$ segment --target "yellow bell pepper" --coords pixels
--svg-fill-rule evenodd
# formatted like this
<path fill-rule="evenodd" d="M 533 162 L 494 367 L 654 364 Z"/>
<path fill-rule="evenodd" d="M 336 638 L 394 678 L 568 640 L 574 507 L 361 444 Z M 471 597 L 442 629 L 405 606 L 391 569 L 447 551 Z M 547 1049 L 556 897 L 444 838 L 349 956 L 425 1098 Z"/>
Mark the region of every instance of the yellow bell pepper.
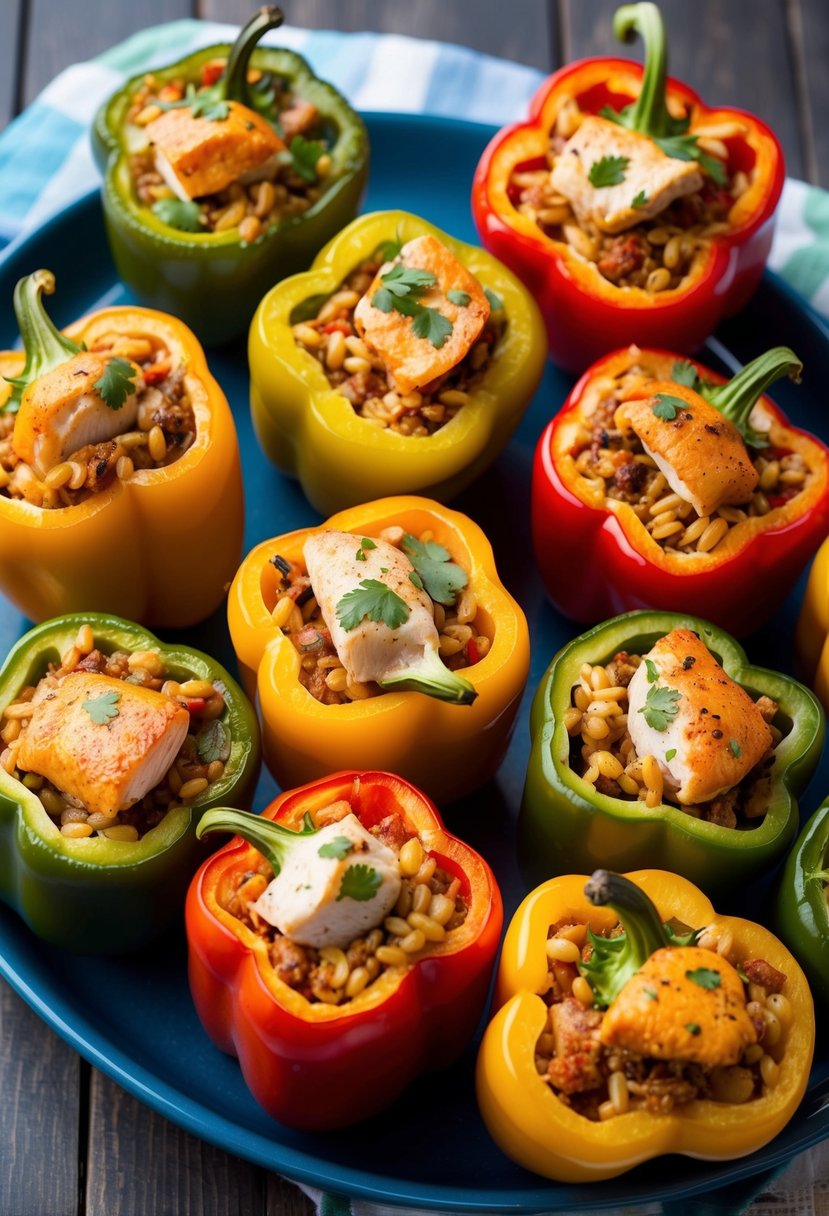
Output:
<path fill-rule="evenodd" d="M 41 293 L 54 291 L 54 276 L 41 270 L 18 285 L 16 306 L 27 353 L 0 351 L 0 407 L 0 414 L 14 411 L 38 377 L 70 357 L 82 342 L 91 349 L 112 333 L 149 341 L 170 351 L 172 367 L 182 366 L 198 430 L 193 444 L 168 466 L 135 471 L 127 481 L 114 476 L 109 484 L 75 505 L 49 508 L 0 493 L 0 589 L 27 617 L 38 622 L 54 616 L 95 609 L 165 628 L 187 627 L 207 617 L 221 603 L 242 551 L 243 495 L 237 436 L 228 402 L 208 369 L 201 347 L 189 329 L 175 317 L 134 306 L 103 308 L 58 333 L 42 309 Z"/>
<path fill-rule="evenodd" d="M 439 804 L 466 795 L 492 777 L 506 752 L 529 669 L 529 636 L 524 613 L 498 580 L 492 549 L 480 528 L 464 515 L 420 497 L 394 497 L 368 503 L 337 514 L 319 527 L 295 531 L 262 543 L 245 557 L 230 588 L 228 609 L 229 627 L 244 686 L 250 695 L 259 694 L 266 762 L 282 788 L 292 788 L 345 768 L 380 769 L 396 773 L 424 790 Z M 325 529 L 354 533 L 357 537 L 374 536 L 392 525 L 418 536 L 428 530 L 468 575 L 468 588 L 476 598 L 479 633 L 490 637 L 489 652 L 463 671 L 477 694 L 472 704 L 450 704 L 415 691 L 394 691 L 344 704 L 326 705 L 314 698 L 299 681 L 301 655 L 272 618 L 280 576 L 270 560 L 277 555 L 301 564 L 304 540 Z"/>
<path fill-rule="evenodd" d="M 795 635 L 796 652 L 803 679 L 812 686 L 825 709 L 829 714 L 829 539 L 826 539 L 819 550 L 811 569 Z"/>
<path fill-rule="evenodd" d="M 266 454 L 280 469 L 298 478 L 309 500 L 322 515 L 387 494 L 421 492 L 445 501 L 473 482 L 498 456 L 517 426 L 540 381 L 546 357 L 546 340 L 540 314 L 528 290 L 490 254 L 455 240 L 419 217 L 400 211 L 370 213 L 352 222 L 321 251 L 310 270 L 278 283 L 262 300 L 250 329 L 251 408 L 255 430 Z M 309 302 L 317 304 L 336 291 L 355 267 L 386 243 L 403 243 L 428 233 L 440 240 L 483 286 L 501 298 L 507 327 L 484 371 L 470 391 L 470 400 L 443 426 L 427 438 L 404 435 L 358 416 L 347 397 L 331 386 L 320 363 L 298 344 L 291 329 Z"/>
<path fill-rule="evenodd" d="M 489 1131 L 505 1153 L 527 1169 L 562 1182 L 592 1182 L 610 1178 L 656 1156 L 675 1152 L 712 1160 L 729 1159 L 747 1154 L 769 1142 L 792 1117 L 805 1092 L 813 1054 L 815 1033 L 814 1007 L 806 979 L 791 953 L 768 930 L 747 920 L 717 915 L 707 897 L 689 881 L 663 870 L 637 871 L 626 876 L 650 897 L 663 922 L 673 918 L 694 929 L 710 926 L 733 933 L 732 957 L 740 962 L 761 958 L 786 975 L 784 991 L 794 1016 L 785 1030 L 777 1084 L 741 1105 L 697 1099 L 667 1115 L 634 1109 L 602 1122 L 590 1120 L 562 1102 L 534 1066 L 538 1037 L 549 1028 L 548 1007 L 541 995 L 547 991 L 549 976 L 546 944 L 550 927 L 567 920 L 587 924 L 597 933 L 612 929 L 620 917 L 608 907 L 595 907 L 584 894 L 586 876 L 570 875 L 552 879 L 538 887 L 522 902 L 507 931 L 496 983 L 495 1003 L 499 1010 L 485 1032 L 477 1063 L 477 1099 Z"/>

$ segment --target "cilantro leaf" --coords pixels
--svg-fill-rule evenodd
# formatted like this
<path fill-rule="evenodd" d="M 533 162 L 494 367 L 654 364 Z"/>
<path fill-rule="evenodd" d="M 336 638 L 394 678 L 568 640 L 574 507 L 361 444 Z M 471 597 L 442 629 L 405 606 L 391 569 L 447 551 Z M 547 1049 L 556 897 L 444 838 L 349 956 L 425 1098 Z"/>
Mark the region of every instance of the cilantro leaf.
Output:
<path fill-rule="evenodd" d="M 592 164 L 588 173 L 588 178 L 593 187 L 600 188 L 614 186 L 624 181 L 626 169 L 629 163 L 629 158 L 622 156 L 604 156 Z"/>
<path fill-rule="evenodd" d="M 94 385 L 100 396 L 107 406 L 114 410 L 120 409 L 133 390 L 136 373 L 135 366 L 123 358 L 113 357 L 108 360 L 106 367 L 101 377 Z"/>
<path fill-rule="evenodd" d="M 118 703 L 121 698 L 121 694 L 115 691 L 111 691 L 87 700 L 82 703 L 82 708 L 87 712 L 94 723 L 100 725 L 108 725 L 110 720 L 119 715 Z"/>
<path fill-rule="evenodd" d="M 658 679 L 659 673 L 655 663 L 650 659 L 646 657 L 645 662 L 647 676 L 647 680 L 649 684 L 655 683 Z"/>
<path fill-rule="evenodd" d="M 451 302 L 459 307 L 465 307 L 469 304 L 471 296 L 466 292 L 461 290 L 451 290 L 447 292 L 447 299 Z"/>
<path fill-rule="evenodd" d="M 646 998 L 654 1002 L 658 1001 L 658 996 L 656 992 L 653 988 L 644 988 L 642 991 Z"/>
<path fill-rule="evenodd" d="M 645 703 L 637 712 L 644 713 L 646 722 L 651 728 L 661 732 L 666 730 L 668 725 L 676 716 L 678 712 L 678 702 L 681 695 L 679 691 L 663 687 L 651 686 L 648 691 Z"/>
<path fill-rule="evenodd" d="M 436 276 L 430 271 L 413 267 L 406 267 L 402 263 L 398 263 L 381 276 L 381 281 L 389 292 L 398 297 L 413 294 L 421 294 L 428 288 L 435 285 L 437 281 Z"/>
<path fill-rule="evenodd" d="M 742 748 L 738 742 L 738 741 L 733 738 L 729 740 L 729 748 L 732 754 L 735 758 L 739 758 L 742 754 Z"/>
<path fill-rule="evenodd" d="M 415 568 L 416 573 L 422 581 L 421 585 L 433 600 L 445 605 L 454 605 L 460 592 L 468 585 L 468 574 L 451 560 L 451 555 L 445 547 L 433 541 L 424 542 L 406 533 L 402 539 L 401 546 L 402 550 Z"/>
<path fill-rule="evenodd" d="M 370 866 L 363 864 L 355 864 L 348 867 L 343 874 L 337 901 L 347 898 L 362 902 L 373 899 L 380 887 L 382 879 L 380 873 Z"/>
<path fill-rule="evenodd" d="M 201 117 L 209 121 L 225 121 L 230 113 L 228 101 L 216 98 L 212 91 L 206 91 L 198 95 L 190 103 L 191 112 L 194 117 Z"/>
<path fill-rule="evenodd" d="M 173 198 L 159 199 L 152 205 L 151 210 L 161 222 L 179 231 L 194 233 L 204 231 L 201 221 L 202 212 L 199 204 L 193 201 L 185 201 Z"/>
<path fill-rule="evenodd" d="M 726 181 L 726 168 L 721 160 L 706 153 L 698 146 L 698 136 L 683 134 L 658 138 L 653 140 L 667 156 L 684 161 L 696 160 L 717 185 L 724 185 Z"/>
<path fill-rule="evenodd" d="M 649 200 L 648 196 L 643 189 L 634 197 L 631 203 L 631 207 L 634 209 L 642 209 L 648 204 Z"/>
<path fill-rule="evenodd" d="M 504 308 L 504 303 L 501 297 L 495 292 L 489 288 L 484 288 L 484 293 L 490 305 L 491 310 L 495 312 L 502 311 Z"/>
<path fill-rule="evenodd" d="M 674 420 L 680 410 L 687 410 L 687 403 L 682 398 L 664 393 L 656 394 L 655 403 L 651 410 L 655 416 L 661 419 L 669 421 Z"/>
<path fill-rule="evenodd" d="M 415 336 L 429 341 L 436 349 L 440 349 L 453 332 L 453 326 L 451 321 L 439 311 L 430 307 L 421 307 L 413 320 L 412 331 Z"/>
<path fill-rule="evenodd" d="M 208 764 L 218 760 L 226 762 L 230 754 L 230 740 L 228 732 L 222 722 L 218 719 L 214 719 L 197 735 L 197 753 L 203 763 Z"/>
<path fill-rule="evenodd" d="M 388 240 L 381 243 L 376 252 L 379 254 L 383 262 L 387 262 L 392 261 L 399 256 L 402 248 L 400 240 Z"/>
<path fill-rule="evenodd" d="M 323 858 L 342 860 L 350 853 L 354 850 L 354 845 L 346 836 L 337 836 L 327 843 L 322 845 L 318 850 L 318 855 Z"/>
<path fill-rule="evenodd" d="M 674 362 L 671 372 L 670 378 L 673 382 L 691 388 L 695 388 L 698 379 L 696 367 L 689 360 L 678 360 Z"/>
<path fill-rule="evenodd" d="M 348 632 L 354 629 L 366 618 L 376 622 L 383 622 L 389 629 L 395 629 L 407 621 L 411 611 L 403 599 L 384 583 L 375 579 L 363 579 L 358 587 L 345 594 L 336 605 L 337 617 L 343 628 Z"/>
<path fill-rule="evenodd" d="M 416 570 L 410 572 L 408 576 L 411 582 L 420 590 L 425 590 L 423 580 Z"/>
<path fill-rule="evenodd" d="M 701 987 L 708 990 L 713 990 L 721 987 L 722 981 L 721 973 L 715 970 L 707 968 L 698 968 L 694 970 L 689 970 L 685 972 L 686 978 Z"/>
<path fill-rule="evenodd" d="M 676 756 L 677 752 L 677 748 L 670 748 L 665 753 L 665 759 L 668 763 Z"/>
<path fill-rule="evenodd" d="M 299 176 L 310 183 L 316 182 L 318 176 L 316 167 L 320 158 L 326 151 L 325 145 L 320 141 L 310 141 L 299 135 L 295 135 L 289 144 L 289 150 L 293 169 Z"/>
<path fill-rule="evenodd" d="M 372 539 L 368 537 L 361 537 L 361 548 L 368 550 L 372 550 L 377 548 L 376 542 Z"/>
<path fill-rule="evenodd" d="M 696 1036 L 701 1033 L 701 1029 L 700 1025 L 696 1023 L 691 1022 L 686 1024 L 685 1023 L 685 1028 L 691 1035 Z"/>

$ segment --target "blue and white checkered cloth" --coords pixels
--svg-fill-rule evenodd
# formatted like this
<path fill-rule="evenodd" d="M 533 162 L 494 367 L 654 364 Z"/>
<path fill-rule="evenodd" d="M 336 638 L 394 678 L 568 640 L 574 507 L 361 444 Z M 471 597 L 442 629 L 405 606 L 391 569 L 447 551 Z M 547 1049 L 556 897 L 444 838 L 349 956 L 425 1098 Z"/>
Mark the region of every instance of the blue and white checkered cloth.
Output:
<path fill-rule="evenodd" d="M 165 65 L 214 42 L 233 42 L 237 26 L 182 20 L 144 30 L 92 61 L 64 70 L 0 136 L 0 261 L 20 241 L 98 181 L 88 139 L 89 125 L 99 105 L 130 75 Z M 337 86 L 358 110 L 435 114 L 498 125 L 522 118 L 544 75 L 534 69 L 446 44 L 398 36 L 310 31 L 284 26 L 264 39 L 303 53 L 317 74 Z M 829 318 L 829 194 L 801 182 L 786 181 L 770 263 L 819 311 Z M 753 1206 L 751 1216 L 814 1216 L 816 1189 L 829 1190 L 829 1150 L 826 1145 L 800 1157 L 774 1185 L 774 1203 Z M 381 1207 L 364 1201 L 350 1201 L 303 1186 L 322 1216 L 420 1216 L 407 1209 Z M 726 1216 L 742 1209 L 752 1192 L 750 1183 L 694 1201 L 694 1212 L 708 1216 Z M 666 1216 L 674 1205 L 651 1204 L 637 1210 L 636 1216 Z"/>

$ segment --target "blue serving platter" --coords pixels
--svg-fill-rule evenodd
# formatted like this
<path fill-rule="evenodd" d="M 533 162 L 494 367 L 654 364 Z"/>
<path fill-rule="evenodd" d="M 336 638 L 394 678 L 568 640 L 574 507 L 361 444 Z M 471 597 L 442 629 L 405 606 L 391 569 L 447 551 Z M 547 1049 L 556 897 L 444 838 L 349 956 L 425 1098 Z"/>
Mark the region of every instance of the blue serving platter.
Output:
<path fill-rule="evenodd" d="M 675 1156 L 648 1163 L 611 1182 L 577 1187 L 551 1184 L 517 1167 L 493 1145 L 477 1111 L 473 1082 L 476 1042 L 446 1075 L 422 1078 L 387 1114 L 352 1130 L 315 1135 L 293 1132 L 271 1121 L 250 1097 L 235 1060 L 218 1053 L 201 1030 L 190 1000 L 186 978 L 184 937 L 180 930 L 145 952 L 108 960 L 72 956 L 42 945 L 6 907 L 0 907 L 0 974 L 78 1052 L 154 1109 L 191 1132 L 233 1153 L 304 1183 L 376 1201 L 453 1212 L 536 1213 L 683 1199 L 734 1184 L 734 1197 L 744 1203 L 761 1176 L 829 1135 L 829 1036 L 823 1033 L 807 1096 L 795 1118 L 772 1144 L 747 1158 L 719 1164 Z M 540 390 L 507 451 L 481 481 L 454 503 L 477 520 L 493 541 L 501 576 L 527 613 L 532 638 L 532 665 L 528 691 L 512 745 L 496 782 L 444 812 L 450 827 L 477 847 L 491 862 L 502 886 L 508 917 L 526 893 L 514 858 L 514 829 L 529 750 L 527 718 L 530 696 L 557 649 L 579 631 L 549 607 L 534 569 L 529 538 L 529 489 L 532 455 L 538 436 L 571 387 L 571 378 L 548 365 Z M 368 115 L 373 167 L 365 209 L 409 208 L 461 239 L 476 241 L 467 198 L 472 172 L 493 130 L 481 125 L 415 116 Z M 15 280 L 43 265 L 55 271 L 58 291 L 49 304 L 59 325 L 98 307 L 130 301 L 109 259 L 97 193 L 90 193 L 31 236 L 8 250 L 0 266 L 0 350 L 12 347 L 18 338 L 10 303 Z M 702 358 L 727 372 L 771 345 L 791 344 L 806 364 L 803 386 L 776 385 L 773 396 L 795 422 L 829 438 L 823 383 L 829 363 L 829 329 L 782 281 L 770 273 L 746 312 L 722 327 Z M 251 431 L 244 343 L 209 352 L 211 366 L 234 408 L 241 444 L 247 503 L 246 548 L 282 532 L 320 521 L 297 487 L 266 462 Z M 769 626 L 748 640 L 749 656 L 765 665 L 791 671 L 790 645 L 802 584 Z M 223 614 L 182 636 L 233 667 L 234 663 Z M 0 654 L 6 651 L 29 625 L 6 604 L 0 608 Z M 805 818 L 829 791 L 829 763 L 826 758 L 801 803 Z M 765 887 L 759 887 L 734 903 L 750 903 L 754 919 L 764 919 Z M 278 787 L 265 775 L 258 788 L 257 810 L 273 799 Z"/>

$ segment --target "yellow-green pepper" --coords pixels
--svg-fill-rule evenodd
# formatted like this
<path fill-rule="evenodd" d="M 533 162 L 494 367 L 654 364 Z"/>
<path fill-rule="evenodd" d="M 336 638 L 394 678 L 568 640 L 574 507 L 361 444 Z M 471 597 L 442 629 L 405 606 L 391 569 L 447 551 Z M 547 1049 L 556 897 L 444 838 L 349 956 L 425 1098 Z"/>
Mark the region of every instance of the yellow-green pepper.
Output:
<path fill-rule="evenodd" d="M 796 652 L 803 679 L 812 686 L 824 707 L 829 713 L 829 538 L 820 547 L 811 569 L 795 636 Z"/>

